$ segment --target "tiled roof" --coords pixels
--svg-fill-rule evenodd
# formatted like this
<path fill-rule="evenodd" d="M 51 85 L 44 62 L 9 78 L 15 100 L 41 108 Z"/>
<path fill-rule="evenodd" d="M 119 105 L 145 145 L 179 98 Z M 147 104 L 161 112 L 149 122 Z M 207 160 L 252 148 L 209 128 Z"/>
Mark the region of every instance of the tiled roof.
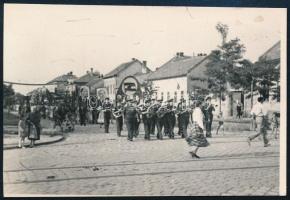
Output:
<path fill-rule="evenodd" d="M 73 82 L 78 83 L 87 83 L 92 80 L 96 78 L 95 77 L 99 78 L 99 74 L 95 74 L 90 72 L 82 76 L 78 79 Z"/>
<path fill-rule="evenodd" d="M 139 64 L 143 65 L 143 63 L 137 59 L 133 59 L 135 60 L 131 60 L 130 62 L 123 63 L 118 66 L 110 72 L 104 76 L 104 78 L 108 78 L 116 75 L 122 71 L 124 70 L 131 65 L 136 62 L 141 63 Z M 148 67 L 144 65 L 147 69 L 147 71 L 151 72 L 149 71 L 151 71 Z"/>
<path fill-rule="evenodd" d="M 150 73 L 139 73 L 134 75 L 134 77 L 138 80 L 140 84 L 144 83 L 152 73 L 153 72 L 148 72 Z"/>
<path fill-rule="evenodd" d="M 122 63 L 122 64 L 118 66 L 114 69 L 104 76 L 104 78 L 106 78 L 111 77 L 116 75 L 128 67 L 135 62 L 137 62 L 137 60 L 132 60 L 132 61 L 124 63 Z"/>
<path fill-rule="evenodd" d="M 261 56 L 260 55 L 259 60 L 263 59 L 268 60 L 275 60 L 280 58 L 280 41 L 279 41 L 269 49 Z"/>
<path fill-rule="evenodd" d="M 47 83 L 48 84 L 56 82 L 66 82 L 70 79 L 77 79 L 77 77 L 75 75 L 71 74 L 66 74 L 59 76 L 55 78 Z"/>
<path fill-rule="evenodd" d="M 186 76 L 189 70 L 205 58 L 205 56 L 197 56 L 191 57 L 187 56 L 179 57 L 176 56 L 174 57 L 166 63 L 160 67 L 149 76 L 149 80 L 155 80 L 171 78 L 175 77 Z"/>

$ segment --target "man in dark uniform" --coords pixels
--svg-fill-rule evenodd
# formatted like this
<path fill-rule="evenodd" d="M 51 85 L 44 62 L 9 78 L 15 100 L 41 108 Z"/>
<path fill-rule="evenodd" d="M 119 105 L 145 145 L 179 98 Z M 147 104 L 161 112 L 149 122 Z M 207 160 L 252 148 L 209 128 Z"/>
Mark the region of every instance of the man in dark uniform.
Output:
<path fill-rule="evenodd" d="M 181 98 L 180 101 L 177 106 L 177 116 L 178 130 L 178 135 L 181 135 L 182 133 L 182 129 L 180 119 L 180 105 L 181 105 L 184 98 Z"/>
<path fill-rule="evenodd" d="M 206 131 L 206 137 L 212 137 L 211 130 L 212 123 L 213 119 L 213 111 L 215 111 L 215 109 L 213 105 L 211 103 L 211 97 L 209 96 L 208 95 L 205 99 L 206 102 L 205 103 L 203 107 L 203 112 L 205 117 Z"/>
<path fill-rule="evenodd" d="M 187 135 L 187 129 L 189 122 L 190 114 L 186 106 L 186 101 L 185 99 L 181 99 L 181 101 L 178 105 L 177 107 L 178 117 L 178 123 L 179 131 L 178 131 L 182 138 L 185 138 Z"/>
<path fill-rule="evenodd" d="M 155 109 L 154 108 L 152 113 L 149 114 L 151 114 L 150 119 L 151 117 L 150 122 L 150 126 L 149 130 L 150 134 L 154 135 L 155 134 L 156 118 L 157 118 L 156 113 L 157 110 Z M 151 100 L 151 105 L 155 105 L 156 104 L 156 100 L 157 99 L 153 98 Z"/>
<path fill-rule="evenodd" d="M 124 109 L 124 114 L 125 122 L 127 127 L 128 133 L 128 139 L 129 141 L 133 141 L 133 138 L 135 131 L 137 119 L 137 107 L 136 107 L 132 105 L 132 101 L 130 98 L 128 101 L 127 99 L 127 104 Z"/>
<path fill-rule="evenodd" d="M 114 110 L 113 115 L 115 117 L 116 121 L 117 134 L 120 138 L 121 135 L 121 131 L 123 130 L 123 111 L 124 109 L 121 103 L 122 102 L 117 102 L 117 104 Z"/>
<path fill-rule="evenodd" d="M 163 138 L 162 129 L 164 125 L 164 117 L 158 117 L 156 113 L 156 118 L 157 134 L 157 139 L 158 139 L 162 140 Z M 159 112 L 158 111 L 161 106 L 162 99 L 158 99 L 156 105 L 155 110 L 156 108 L 156 112 L 155 113 Z"/>
<path fill-rule="evenodd" d="M 139 128 L 141 121 L 141 113 L 139 109 L 137 109 L 136 118 L 137 119 L 135 125 L 135 130 L 133 136 L 134 137 L 136 138 L 139 134 Z M 133 101 L 132 102 L 133 106 L 137 108 L 137 101 L 135 100 Z"/>
<path fill-rule="evenodd" d="M 175 114 L 173 108 L 173 99 L 171 99 L 167 101 L 167 105 L 166 108 L 170 111 L 168 112 L 164 115 L 164 129 L 165 135 L 167 135 L 170 137 L 168 138 L 174 139 L 174 134 L 173 130 L 174 132 L 175 120 Z"/>
<path fill-rule="evenodd" d="M 174 129 L 176 121 L 174 108 L 173 103 L 173 99 L 170 99 L 167 108 L 172 111 L 169 112 L 169 133 L 170 135 L 168 136 L 172 139 L 174 139 Z"/>
<path fill-rule="evenodd" d="M 82 100 L 79 107 L 80 123 L 81 127 L 82 125 L 86 126 L 86 122 L 87 118 L 86 120 L 87 112 L 87 107 L 86 100 Z"/>
<path fill-rule="evenodd" d="M 148 109 L 150 105 L 150 99 L 146 99 L 148 100 L 145 100 L 145 104 L 142 109 L 141 111 L 142 113 L 142 118 L 144 125 L 145 136 L 144 139 L 146 140 L 150 140 L 150 136 L 151 120 L 151 116 L 149 119 Z"/>
<path fill-rule="evenodd" d="M 106 99 L 105 97 L 105 101 L 103 105 L 104 115 L 104 121 L 105 133 L 109 133 L 109 127 L 111 116 L 112 105 L 109 101 L 109 100 L 108 96 Z"/>

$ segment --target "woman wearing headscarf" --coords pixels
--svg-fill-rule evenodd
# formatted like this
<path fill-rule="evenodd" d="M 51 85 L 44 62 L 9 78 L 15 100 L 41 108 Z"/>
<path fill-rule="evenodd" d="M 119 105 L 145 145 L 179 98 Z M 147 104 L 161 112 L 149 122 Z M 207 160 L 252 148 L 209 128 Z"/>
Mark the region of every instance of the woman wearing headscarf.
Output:
<path fill-rule="evenodd" d="M 197 154 L 199 147 L 207 147 L 209 144 L 205 136 L 204 135 L 204 115 L 201 109 L 202 103 L 201 101 L 197 101 L 196 104 L 196 106 L 193 112 L 192 117 L 193 121 L 190 133 L 188 137 L 186 137 L 186 140 L 189 146 L 194 146 L 195 148 L 194 150 L 189 152 L 193 158 L 200 158 Z"/>
<path fill-rule="evenodd" d="M 36 140 L 40 140 L 41 125 L 40 124 L 41 118 L 40 109 L 39 107 L 35 107 L 33 111 L 29 113 L 27 118 L 28 128 L 28 139 L 31 141 L 30 146 L 31 148 L 34 147 L 35 143 Z"/>

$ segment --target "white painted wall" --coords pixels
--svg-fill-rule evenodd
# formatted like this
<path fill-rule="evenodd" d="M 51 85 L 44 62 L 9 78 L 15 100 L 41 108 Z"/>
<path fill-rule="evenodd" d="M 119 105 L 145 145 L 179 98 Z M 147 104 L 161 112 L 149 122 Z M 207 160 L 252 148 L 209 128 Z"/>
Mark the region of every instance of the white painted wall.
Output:
<path fill-rule="evenodd" d="M 167 94 L 169 91 L 169 96 L 174 99 L 174 93 L 177 92 L 177 101 L 178 103 L 181 97 L 181 91 L 183 91 L 185 100 L 188 100 L 187 87 L 187 77 L 178 77 L 180 78 L 175 78 L 160 80 L 156 80 L 152 81 L 153 85 L 153 87 L 156 87 L 157 91 L 157 98 L 159 99 L 161 98 L 161 94 L 163 91 L 163 100 L 167 101 Z M 179 89 L 177 89 L 178 83 L 179 85 Z"/>

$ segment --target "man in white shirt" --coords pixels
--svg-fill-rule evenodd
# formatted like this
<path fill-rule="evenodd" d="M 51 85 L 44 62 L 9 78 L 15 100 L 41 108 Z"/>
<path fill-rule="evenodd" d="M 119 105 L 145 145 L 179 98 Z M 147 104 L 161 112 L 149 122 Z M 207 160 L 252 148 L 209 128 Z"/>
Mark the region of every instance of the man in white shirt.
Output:
<path fill-rule="evenodd" d="M 266 123 L 267 110 L 263 104 L 264 99 L 262 98 L 264 97 L 260 97 L 257 99 L 257 103 L 253 106 L 251 113 L 251 114 L 253 117 L 255 116 L 257 128 L 256 129 L 257 133 L 253 135 L 248 137 L 247 141 L 250 147 L 250 142 L 257 137 L 262 134 L 263 135 L 264 147 L 266 147 L 270 146 L 269 142 L 266 136 L 267 135 L 266 126 L 267 121 Z"/>

